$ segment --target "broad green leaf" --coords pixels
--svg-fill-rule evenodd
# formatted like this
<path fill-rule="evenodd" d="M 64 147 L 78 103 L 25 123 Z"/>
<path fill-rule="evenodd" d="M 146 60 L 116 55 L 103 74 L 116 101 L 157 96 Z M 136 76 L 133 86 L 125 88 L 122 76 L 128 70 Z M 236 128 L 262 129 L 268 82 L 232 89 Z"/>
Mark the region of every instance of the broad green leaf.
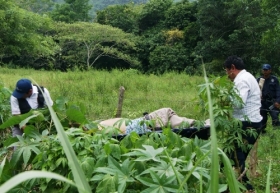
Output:
<path fill-rule="evenodd" d="M 163 152 L 164 148 L 161 148 L 155 149 L 151 146 L 143 145 L 143 147 L 147 150 L 139 149 L 134 149 L 134 151 L 132 152 L 127 153 L 122 156 L 140 156 L 134 161 L 147 161 L 152 160 L 158 162 L 162 161 L 157 157 L 157 156 Z"/>
<path fill-rule="evenodd" d="M 117 190 L 118 183 L 118 179 L 117 175 L 115 176 L 105 175 L 103 178 L 103 179 L 98 185 L 96 189 L 96 193 L 103 193 L 116 192 Z"/>
<path fill-rule="evenodd" d="M 13 153 L 11 161 L 10 161 L 13 166 L 15 166 L 18 161 L 20 158 L 23 152 L 23 149 L 22 148 L 18 149 L 18 147 Z M 10 146 L 13 147 L 13 144 Z"/>
<path fill-rule="evenodd" d="M 49 133 L 50 132 L 46 129 L 42 132 L 42 136 L 47 136 Z"/>
<path fill-rule="evenodd" d="M 228 185 L 226 184 L 219 184 L 219 192 L 225 192 L 227 189 Z"/>
<path fill-rule="evenodd" d="M 30 145 L 29 147 L 33 152 L 37 154 L 41 153 L 41 151 L 35 146 L 39 146 L 39 144 L 34 144 L 36 145 Z"/>
<path fill-rule="evenodd" d="M 162 162 L 156 166 L 157 167 L 151 168 L 149 169 L 145 171 L 145 173 L 149 173 L 149 170 L 151 169 L 157 172 L 157 173 L 160 177 L 164 176 L 171 177 L 169 176 L 174 176 L 175 174 L 171 166 L 164 161 L 160 161 Z"/>
<path fill-rule="evenodd" d="M 91 177 L 94 170 L 95 161 L 94 158 L 90 157 L 85 157 L 81 162 L 81 166 L 87 177 Z"/>
<path fill-rule="evenodd" d="M 98 175 L 94 175 L 90 180 L 91 181 L 100 181 L 104 178 L 104 174 L 96 174 Z"/>
<path fill-rule="evenodd" d="M 1 125 L 0 124 L 0 129 L 4 129 L 15 125 L 20 123 L 20 122 L 24 120 L 30 116 L 32 116 L 32 109 L 31 111 L 25 114 L 14 116 L 11 117 Z"/>
<path fill-rule="evenodd" d="M 9 146 L 14 143 L 18 141 L 19 140 L 15 137 L 10 137 L 3 142 L 4 146 L 8 147 Z"/>
<path fill-rule="evenodd" d="M 59 157 L 61 158 L 57 159 L 55 163 L 56 167 L 59 167 L 61 164 L 63 168 L 65 167 L 67 163 L 67 159 L 64 157 Z"/>
<path fill-rule="evenodd" d="M 158 192 L 156 191 L 163 192 L 177 192 L 179 187 L 173 184 L 176 178 L 175 176 L 171 176 L 167 178 L 166 176 L 159 177 L 154 171 L 150 170 L 150 173 L 152 178 L 143 177 L 137 176 L 139 177 L 136 177 L 140 182 L 149 187 L 151 187 L 143 191 L 146 191 L 144 192 L 150 191 L 154 192 L 152 191 Z"/>
<path fill-rule="evenodd" d="M 118 177 L 118 190 L 119 192 L 123 192 L 125 191 L 126 183 L 129 182 L 134 182 L 134 179 L 130 176 L 132 176 L 134 172 L 133 169 L 134 164 L 129 161 L 129 159 L 127 159 L 121 164 L 119 163 L 110 156 L 108 158 L 108 167 L 100 167 L 95 170 L 95 172 L 101 172 L 99 173 L 109 174 L 114 176 L 117 175 Z M 99 178 L 101 176 L 95 176 L 90 180 L 93 181 Z"/>
<path fill-rule="evenodd" d="M 31 152 L 30 148 L 24 148 L 23 151 L 23 157 L 24 163 L 26 166 L 31 156 Z"/>
<path fill-rule="evenodd" d="M 79 123 L 86 123 L 87 121 L 86 117 L 84 115 L 80 110 L 79 108 L 75 106 L 73 106 L 69 107 L 66 111 L 66 116 L 72 121 Z"/>

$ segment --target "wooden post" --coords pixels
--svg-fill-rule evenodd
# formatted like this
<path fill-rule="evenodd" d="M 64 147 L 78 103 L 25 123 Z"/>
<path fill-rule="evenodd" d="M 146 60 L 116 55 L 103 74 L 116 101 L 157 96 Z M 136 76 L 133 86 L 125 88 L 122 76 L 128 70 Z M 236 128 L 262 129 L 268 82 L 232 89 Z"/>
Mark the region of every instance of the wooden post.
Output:
<path fill-rule="evenodd" d="M 250 158 L 249 161 L 249 166 L 250 176 L 255 177 L 257 177 L 258 174 L 257 173 L 258 156 L 257 154 L 258 146 L 258 140 L 259 142 L 258 138 L 257 140 L 253 146 L 249 154 L 250 155 L 249 158 Z"/>
<path fill-rule="evenodd" d="M 115 116 L 116 118 L 120 118 L 122 113 L 122 108 L 124 96 L 125 89 L 122 85 L 119 90 L 119 95 L 118 104 L 117 111 Z"/>

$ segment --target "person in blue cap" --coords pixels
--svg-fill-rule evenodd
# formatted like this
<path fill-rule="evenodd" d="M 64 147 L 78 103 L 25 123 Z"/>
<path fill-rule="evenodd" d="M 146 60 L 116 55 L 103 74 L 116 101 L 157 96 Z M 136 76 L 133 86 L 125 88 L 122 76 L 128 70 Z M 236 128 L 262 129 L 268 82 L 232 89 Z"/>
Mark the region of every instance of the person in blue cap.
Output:
<path fill-rule="evenodd" d="M 272 69 L 270 64 L 263 64 L 262 69 L 262 76 L 257 79 L 258 83 L 259 83 L 261 79 L 265 79 L 262 87 L 261 104 L 261 108 L 260 112 L 263 118 L 262 123 L 262 132 L 266 128 L 268 119 L 268 114 L 270 115 L 272 120 L 272 124 L 275 128 L 280 125 L 278 115 L 279 115 L 280 101 L 280 92 L 279 81 L 277 77 L 272 75 Z"/>
<path fill-rule="evenodd" d="M 28 79 L 21 79 L 16 83 L 16 87 L 12 94 L 10 98 L 11 110 L 12 115 L 19 115 L 27 113 L 32 109 L 36 109 L 40 108 L 40 101 L 38 97 L 40 92 L 38 86 L 32 84 L 30 80 Z M 12 133 L 14 137 L 17 135 L 22 135 L 24 127 L 19 129 L 19 125 L 15 125 L 12 129 Z M 53 105 L 53 102 L 50 96 L 50 95 L 49 91 L 45 88 L 43 88 L 43 90 L 44 94 L 50 105 Z M 47 101 L 43 101 L 44 104 Z"/>

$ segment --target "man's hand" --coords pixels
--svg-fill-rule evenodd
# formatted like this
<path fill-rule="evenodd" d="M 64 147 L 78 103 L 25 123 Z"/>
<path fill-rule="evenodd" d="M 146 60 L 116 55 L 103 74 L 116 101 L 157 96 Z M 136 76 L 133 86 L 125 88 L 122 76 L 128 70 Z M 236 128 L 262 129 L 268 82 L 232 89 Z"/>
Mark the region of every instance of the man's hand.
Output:
<path fill-rule="evenodd" d="M 277 102 L 275 102 L 274 105 L 276 108 L 280 109 L 280 104 Z"/>
<path fill-rule="evenodd" d="M 21 127 L 21 130 L 24 130 L 26 126 L 27 125 L 25 125 Z"/>

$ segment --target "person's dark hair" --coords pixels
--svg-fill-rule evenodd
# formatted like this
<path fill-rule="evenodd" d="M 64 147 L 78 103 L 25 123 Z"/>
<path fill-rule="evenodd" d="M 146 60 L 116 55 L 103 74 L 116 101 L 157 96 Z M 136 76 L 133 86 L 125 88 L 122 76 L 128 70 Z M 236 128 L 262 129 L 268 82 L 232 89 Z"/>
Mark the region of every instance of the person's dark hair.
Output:
<path fill-rule="evenodd" d="M 243 61 L 240 57 L 233 55 L 234 56 L 230 56 L 225 60 L 224 64 L 224 68 L 231 69 L 232 66 L 230 65 L 234 64 L 235 68 L 239 70 L 241 70 L 245 69 L 245 65 Z"/>

